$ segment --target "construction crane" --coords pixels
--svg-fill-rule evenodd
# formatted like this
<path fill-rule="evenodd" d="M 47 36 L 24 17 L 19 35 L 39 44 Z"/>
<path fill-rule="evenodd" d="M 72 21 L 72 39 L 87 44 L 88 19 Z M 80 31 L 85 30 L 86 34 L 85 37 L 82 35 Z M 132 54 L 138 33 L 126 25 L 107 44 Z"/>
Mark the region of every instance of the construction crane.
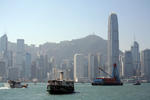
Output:
<path fill-rule="evenodd" d="M 109 76 L 112 77 L 112 75 L 111 75 L 105 71 L 105 70 L 100 67 L 99 66 L 99 70 L 100 70 Z"/>

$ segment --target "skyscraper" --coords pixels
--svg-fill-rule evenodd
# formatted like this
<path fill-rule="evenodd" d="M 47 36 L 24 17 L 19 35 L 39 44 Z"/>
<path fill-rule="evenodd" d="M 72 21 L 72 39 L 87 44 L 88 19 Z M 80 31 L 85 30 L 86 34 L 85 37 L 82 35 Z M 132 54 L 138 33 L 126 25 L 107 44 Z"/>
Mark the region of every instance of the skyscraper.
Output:
<path fill-rule="evenodd" d="M 8 51 L 7 50 L 8 39 L 6 34 L 4 34 L 0 39 L 0 50 L 1 54 L 3 51 L 4 53 Z"/>
<path fill-rule="evenodd" d="M 24 39 L 18 39 L 17 42 L 17 46 L 16 59 L 16 67 L 19 68 L 19 72 L 23 71 L 24 73 L 23 69 L 24 60 L 25 52 Z M 22 73 L 19 73 L 19 78 L 21 74 L 24 74 Z"/>
<path fill-rule="evenodd" d="M 118 26 L 118 22 L 117 15 L 115 13 L 111 13 L 108 20 L 108 72 L 111 73 L 112 73 L 113 64 L 117 64 L 117 67 L 119 67 L 119 37 Z"/>
<path fill-rule="evenodd" d="M 30 79 L 31 77 L 31 54 L 30 53 L 26 53 L 25 58 L 25 79 Z"/>
<path fill-rule="evenodd" d="M 85 76 L 84 72 L 85 68 L 84 70 L 85 66 L 84 68 L 86 60 L 84 57 L 84 55 L 80 54 L 75 54 L 74 57 L 74 81 L 79 82 L 83 81 L 85 78 L 84 74 Z"/>
<path fill-rule="evenodd" d="M 141 56 L 141 75 L 147 79 L 149 82 L 150 80 L 150 49 L 146 49 L 142 51 Z"/>
<path fill-rule="evenodd" d="M 94 55 L 90 54 L 88 54 L 88 77 L 90 81 L 92 81 L 96 78 L 95 75 L 95 71 L 94 68 L 95 70 L 94 66 L 95 68 L 94 63 Z"/>
<path fill-rule="evenodd" d="M 9 64 L 8 57 L 8 39 L 6 34 L 4 34 L 0 39 L 0 54 L 5 64 L 6 74 L 6 78 L 8 75 L 8 62 Z"/>
<path fill-rule="evenodd" d="M 133 67 L 134 68 L 133 73 L 134 75 L 138 75 L 139 74 L 140 64 L 140 56 L 139 49 L 139 45 L 135 40 L 133 46 L 131 46 L 132 57 Z"/>
<path fill-rule="evenodd" d="M 124 77 L 128 78 L 133 76 L 133 68 L 132 55 L 131 51 L 125 51 L 123 61 L 123 70 L 124 72 L 123 73 Z"/>

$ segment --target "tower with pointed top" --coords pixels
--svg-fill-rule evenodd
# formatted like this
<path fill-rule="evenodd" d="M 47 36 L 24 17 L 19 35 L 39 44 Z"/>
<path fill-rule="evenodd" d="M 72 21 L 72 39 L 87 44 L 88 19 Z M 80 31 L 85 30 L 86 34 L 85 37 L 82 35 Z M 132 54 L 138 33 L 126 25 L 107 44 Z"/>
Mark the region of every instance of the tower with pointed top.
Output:
<path fill-rule="evenodd" d="M 118 26 L 118 22 L 117 15 L 115 13 L 111 13 L 108 20 L 108 72 L 111 73 L 112 73 L 112 69 L 114 64 L 116 64 L 117 67 L 119 67 L 119 37 Z"/>

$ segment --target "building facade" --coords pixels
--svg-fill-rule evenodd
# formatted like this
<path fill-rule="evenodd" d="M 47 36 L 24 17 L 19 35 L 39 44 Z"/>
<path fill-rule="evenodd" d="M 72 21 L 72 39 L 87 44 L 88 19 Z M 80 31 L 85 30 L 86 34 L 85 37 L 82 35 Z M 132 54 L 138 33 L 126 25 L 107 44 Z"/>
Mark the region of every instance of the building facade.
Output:
<path fill-rule="evenodd" d="M 130 51 L 125 51 L 123 59 L 123 72 L 124 70 L 123 74 L 125 78 L 129 78 L 133 76 L 133 67 L 132 56 L 132 52 Z"/>
<path fill-rule="evenodd" d="M 149 81 L 150 81 L 150 49 L 146 49 L 142 51 L 141 54 L 141 75 Z"/>
<path fill-rule="evenodd" d="M 86 78 L 84 72 L 85 74 L 85 67 L 87 58 L 86 60 L 83 54 L 75 54 L 74 57 L 74 81 L 77 82 L 83 82 Z"/>
<path fill-rule="evenodd" d="M 135 40 L 133 46 L 131 46 L 132 58 L 133 68 L 133 72 L 134 76 L 139 75 L 140 69 L 140 58 L 139 45 Z"/>

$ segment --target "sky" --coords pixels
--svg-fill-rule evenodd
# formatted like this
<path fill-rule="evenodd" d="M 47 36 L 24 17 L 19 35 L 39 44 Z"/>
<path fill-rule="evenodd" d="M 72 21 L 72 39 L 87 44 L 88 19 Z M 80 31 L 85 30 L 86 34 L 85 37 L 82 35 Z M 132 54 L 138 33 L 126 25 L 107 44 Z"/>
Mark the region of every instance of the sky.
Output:
<path fill-rule="evenodd" d="M 140 50 L 147 49 L 145 48 L 150 48 L 150 0 L 0 0 L 0 37 L 6 32 L 9 41 L 16 42 L 16 39 L 25 39 L 25 44 L 33 44 L 37 45 L 42 44 L 46 42 L 58 42 L 66 40 L 70 40 L 84 37 L 91 34 L 95 34 L 103 38 L 103 39 L 107 39 L 108 23 L 108 17 L 111 12 L 115 12 L 118 17 L 119 28 L 119 32 L 120 50 L 129 50 L 135 39 L 140 45 Z"/>

